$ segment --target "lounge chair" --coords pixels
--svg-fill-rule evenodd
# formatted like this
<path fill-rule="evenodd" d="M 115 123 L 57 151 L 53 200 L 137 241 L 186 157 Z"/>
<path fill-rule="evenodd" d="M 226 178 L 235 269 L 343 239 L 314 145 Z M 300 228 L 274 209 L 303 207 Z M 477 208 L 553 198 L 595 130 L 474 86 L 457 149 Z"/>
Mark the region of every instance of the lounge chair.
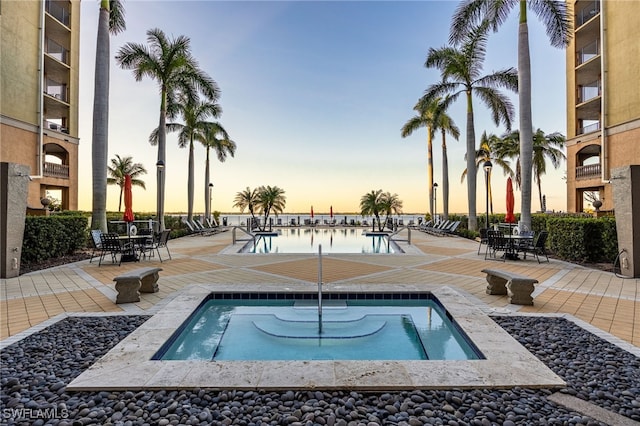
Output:
<path fill-rule="evenodd" d="M 185 219 L 184 222 L 189 230 L 191 236 L 200 235 L 204 235 L 204 231 L 203 231 L 194 224 L 190 222 L 191 221 Z"/>
<path fill-rule="evenodd" d="M 214 233 L 217 233 L 218 231 L 217 227 L 206 227 L 201 223 L 199 219 L 195 219 L 193 222 L 197 228 L 207 235 L 210 235 Z"/>
<path fill-rule="evenodd" d="M 460 221 L 454 221 L 450 223 L 450 224 L 443 228 L 436 230 L 435 229 L 435 234 L 439 236 L 448 235 L 454 234 L 456 230 L 460 223 Z"/>

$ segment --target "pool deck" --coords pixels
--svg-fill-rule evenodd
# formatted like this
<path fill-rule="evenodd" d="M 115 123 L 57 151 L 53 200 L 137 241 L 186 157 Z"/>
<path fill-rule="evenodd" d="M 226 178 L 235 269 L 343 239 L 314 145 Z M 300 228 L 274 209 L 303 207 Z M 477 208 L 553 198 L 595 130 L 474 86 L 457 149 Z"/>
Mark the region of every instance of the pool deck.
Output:
<path fill-rule="evenodd" d="M 594 332 L 628 347 L 636 353 L 640 345 L 640 280 L 619 278 L 614 274 L 555 260 L 540 264 L 532 257 L 518 261 L 498 262 L 477 254 L 479 243 L 456 237 L 439 237 L 412 230 L 412 244 L 399 243 L 408 253 L 387 255 L 373 254 L 331 254 L 323 256 L 323 281 L 329 285 L 359 291 L 364 287 L 411 286 L 418 289 L 446 286 L 462 294 L 484 313 L 560 314 L 569 316 Z M 173 259 L 161 263 L 157 260 L 144 260 L 140 263 L 104 264 L 100 267 L 88 260 L 23 275 L 18 278 L 0 279 L 0 348 L 5 346 L 66 316 L 81 313 L 103 313 L 154 314 L 159 312 L 188 286 L 199 286 L 232 288 L 242 292 L 248 287 L 268 285 L 269 289 L 302 288 L 313 291 L 317 283 L 317 256 L 305 254 L 279 254 L 241 255 L 230 252 L 231 232 L 225 232 L 210 236 L 185 237 L 168 241 Z M 484 268 L 498 268 L 529 276 L 538 280 L 532 306 L 510 305 L 506 296 L 487 295 Z M 158 293 L 142 293 L 140 302 L 117 305 L 113 277 L 144 266 L 161 266 Z"/>

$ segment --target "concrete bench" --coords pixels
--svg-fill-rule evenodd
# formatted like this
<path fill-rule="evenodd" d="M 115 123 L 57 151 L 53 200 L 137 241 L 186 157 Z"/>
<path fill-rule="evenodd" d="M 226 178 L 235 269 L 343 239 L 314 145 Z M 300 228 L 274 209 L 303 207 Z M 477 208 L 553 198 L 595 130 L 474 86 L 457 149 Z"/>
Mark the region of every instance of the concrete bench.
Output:
<path fill-rule="evenodd" d="M 116 304 L 127 303 L 140 301 L 140 292 L 153 293 L 160 291 L 157 282 L 159 278 L 159 272 L 163 269 L 156 267 L 146 267 L 130 271 L 118 276 L 112 280 L 116 282 L 115 287 L 117 293 Z"/>
<path fill-rule="evenodd" d="M 487 274 L 486 279 L 488 283 L 486 290 L 486 294 L 497 295 L 503 295 L 507 294 L 509 297 L 509 302 L 513 304 L 526 305 L 533 305 L 533 301 L 532 294 L 534 290 L 534 284 L 538 283 L 538 280 L 519 274 L 507 271 L 492 269 L 484 269 L 481 271 Z"/>

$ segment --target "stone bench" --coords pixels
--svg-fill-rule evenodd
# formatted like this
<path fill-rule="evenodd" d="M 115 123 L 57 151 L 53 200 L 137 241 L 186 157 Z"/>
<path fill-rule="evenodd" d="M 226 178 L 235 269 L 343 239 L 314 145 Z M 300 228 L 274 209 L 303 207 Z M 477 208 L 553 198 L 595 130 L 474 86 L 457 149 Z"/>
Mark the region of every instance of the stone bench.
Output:
<path fill-rule="evenodd" d="M 159 273 L 163 269 L 156 267 L 146 267 L 130 271 L 118 276 L 112 280 L 116 282 L 115 287 L 117 293 L 116 304 L 127 303 L 140 301 L 140 292 L 149 293 L 154 293 L 160 291 L 157 282 L 159 278 Z"/>
<path fill-rule="evenodd" d="M 538 280 L 519 274 L 507 271 L 492 269 L 484 269 L 481 271 L 487 274 L 486 279 L 488 283 L 486 290 L 486 294 L 497 295 L 503 295 L 507 294 L 509 297 L 509 302 L 513 304 L 526 305 L 533 305 L 533 301 L 532 294 L 534 290 L 534 284 L 538 283 Z"/>

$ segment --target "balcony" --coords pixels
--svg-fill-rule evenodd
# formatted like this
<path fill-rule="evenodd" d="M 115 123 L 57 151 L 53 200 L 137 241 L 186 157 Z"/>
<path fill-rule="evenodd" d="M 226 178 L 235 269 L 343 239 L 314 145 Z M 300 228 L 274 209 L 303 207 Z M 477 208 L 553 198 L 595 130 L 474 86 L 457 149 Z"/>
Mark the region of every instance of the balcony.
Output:
<path fill-rule="evenodd" d="M 45 53 L 49 55 L 52 58 L 66 65 L 70 65 L 68 60 L 69 58 L 68 50 L 58 43 L 48 37 L 45 41 Z"/>
<path fill-rule="evenodd" d="M 46 12 L 68 28 L 70 25 L 70 13 L 69 8 L 65 7 L 65 3 L 68 5 L 68 2 L 63 2 L 50 0 L 47 0 L 45 7 Z"/>
<path fill-rule="evenodd" d="M 68 179 L 69 177 L 69 165 L 60 164 L 49 162 L 44 162 L 44 176 L 48 177 Z"/>
<path fill-rule="evenodd" d="M 576 63 L 578 65 L 582 64 L 600 55 L 600 48 L 598 40 L 594 40 L 594 41 L 590 43 L 584 47 L 578 50 L 577 54 Z"/>
<path fill-rule="evenodd" d="M 581 9 L 577 11 L 576 16 L 576 29 L 583 25 L 594 17 L 600 13 L 600 0 L 595 0 L 587 3 Z"/>
<path fill-rule="evenodd" d="M 45 85 L 45 93 L 51 97 L 59 100 L 63 102 L 68 102 L 68 94 L 67 85 L 61 83 L 49 78 L 46 78 Z"/>
<path fill-rule="evenodd" d="M 578 135 L 583 134 L 595 132 L 600 130 L 600 123 L 598 120 L 597 122 L 589 123 L 584 123 L 582 127 L 577 128 L 577 133 Z"/>
<path fill-rule="evenodd" d="M 579 166 L 576 167 L 576 180 L 583 179 L 591 179 L 600 177 L 600 172 L 601 168 L 599 162 L 598 164 L 594 164 Z"/>
<path fill-rule="evenodd" d="M 577 102 L 579 104 L 585 103 L 599 96 L 600 96 L 601 87 L 600 86 L 600 82 L 601 81 L 597 80 L 578 87 L 578 91 Z"/>

